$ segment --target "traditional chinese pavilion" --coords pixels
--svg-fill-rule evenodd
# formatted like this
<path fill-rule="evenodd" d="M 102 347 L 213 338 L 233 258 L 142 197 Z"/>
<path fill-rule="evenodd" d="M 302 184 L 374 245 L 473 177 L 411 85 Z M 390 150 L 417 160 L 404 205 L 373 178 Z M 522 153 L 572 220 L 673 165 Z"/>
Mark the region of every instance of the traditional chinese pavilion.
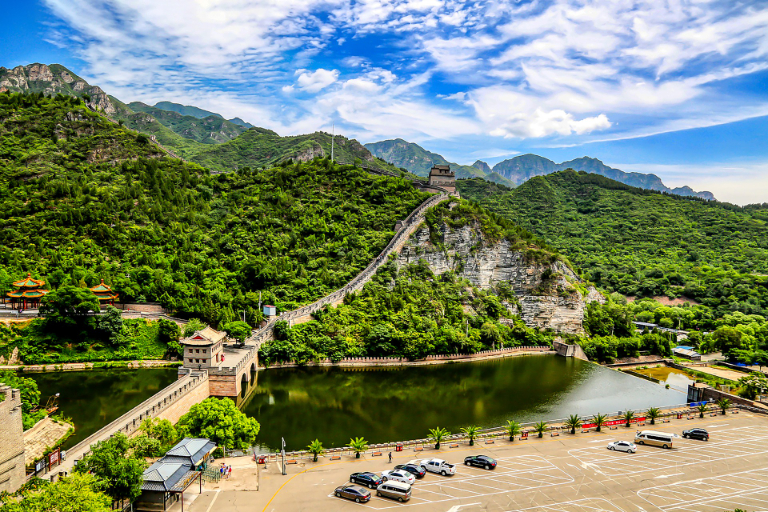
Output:
<path fill-rule="evenodd" d="M 45 281 L 31 278 L 31 274 L 29 272 L 26 278 L 12 283 L 13 287 L 17 289 L 8 293 L 7 295 L 13 307 L 32 308 L 37 308 L 42 297 L 51 291 L 43 288 Z"/>
<path fill-rule="evenodd" d="M 100 284 L 94 287 L 90 288 L 93 293 L 97 296 L 101 304 L 107 304 L 114 305 L 114 302 L 119 298 L 118 294 L 113 292 L 110 286 L 106 285 L 102 278 Z"/>

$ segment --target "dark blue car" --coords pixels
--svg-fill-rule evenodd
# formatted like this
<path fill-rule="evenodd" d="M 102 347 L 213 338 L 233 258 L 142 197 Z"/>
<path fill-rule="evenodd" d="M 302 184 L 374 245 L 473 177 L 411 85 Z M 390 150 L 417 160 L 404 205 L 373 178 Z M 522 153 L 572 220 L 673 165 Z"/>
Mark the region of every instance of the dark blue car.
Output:
<path fill-rule="evenodd" d="M 368 472 L 360 472 L 351 474 L 350 479 L 351 482 L 366 486 L 372 490 L 377 487 L 384 482 L 379 476 L 374 473 Z"/>

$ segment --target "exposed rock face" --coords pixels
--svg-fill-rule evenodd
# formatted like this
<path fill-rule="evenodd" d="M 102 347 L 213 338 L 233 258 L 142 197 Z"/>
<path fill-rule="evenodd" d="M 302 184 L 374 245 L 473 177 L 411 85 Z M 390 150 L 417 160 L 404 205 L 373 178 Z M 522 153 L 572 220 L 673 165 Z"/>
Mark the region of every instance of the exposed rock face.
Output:
<path fill-rule="evenodd" d="M 398 265 L 407 265 L 423 259 L 435 274 L 442 274 L 450 270 L 484 290 L 505 281 L 518 297 L 521 307 L 511 306 L 511 311 L 519 315 L 527 325 L 568 333 L 583 333 L 584 305 L 593 300 L 603 300 L 602 296 L 592 287 L 585 298 L 573 284 L 581 281 L 566 264 L 559 260 L 542 262 L 527 258 L 523 252 L 513 249 L 508 241 L 504 240 L 494 243 L 487 243 L 479 229 L 473 226 L 466 226 L 456 229 L 443 225 L 438 236 L 440 248 L 430 241 L 430 229 L 426 225 L 415 233 L 399 254 Z"/>
<path fill-rule="evenodd" d="M 92 110 L 99 110 L 109 114 L 115 113 L 116 109 L 105 92 L 97 86 L 91 86 L 86 82 L 74 76 L 69 72 L 56 65 L 50 67 L 43 64 L 36 63 L 25 66 L 18 66 L 10 70 L 0 67 L 0 93 L 8 90 L 16 92 L 42 92 L 47 95 L 54 95 L 59 93 L 80 96 L 88 94 L 90 98 L 86 103 Z"/>

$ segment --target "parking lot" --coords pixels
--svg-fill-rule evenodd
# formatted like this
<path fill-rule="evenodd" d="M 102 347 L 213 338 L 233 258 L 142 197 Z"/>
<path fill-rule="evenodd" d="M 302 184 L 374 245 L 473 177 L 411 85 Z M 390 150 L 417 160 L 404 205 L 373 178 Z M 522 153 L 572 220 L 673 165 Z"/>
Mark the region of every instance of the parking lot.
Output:
<path fill-rule="evenodd" d="M 609 441 L 634 438 L 635 428 L 611 430 L 513 442 L 498 438 L 493 445 L 482 442 L 471 448 L 465 444 L 453 449 L 396 452 L 391 466 L 385 456 L 356 460 L 346 457 L 340 461 L 323 460 L 290 467 L 287 476 L 282 476 L 274 463 L 260 473 L 259 492 L 238 491 L 236 478 L 204 492 L 192 505 L 191 512 L 232 511 L 356 511 L 362 507 L 378 510 L 402 509 L 419 512 L 527 511 L 536 512 L 579 512 L 724 511 L 739 508 L 749 511 L 768 511 L 768 416 L 742 413 L 691 420 L 680 420 L 645 428 L 680 434 L 685 428 L 700 427 L 708 429 L 712 438 L 708 442 L 679 439 L 671 450 L 639 445 L 636 454 L 609 451 L 605 448 Z M 349 474 L 358 471 L 378 472 L 411 459 L 432 457 L 442 458 L 459 465 L 457 475 L 445 477 L 429 473 L 413 485 L 412 499 L 404 504 L 374 495 L 369 503 L 359 504 L 335 497 L 332 493 L 336 487 L 348 482 Z M 491 471 L 467 467 L 461 463 L 466 455 L 484 453 L 497 459 L 498 467 Z"/>

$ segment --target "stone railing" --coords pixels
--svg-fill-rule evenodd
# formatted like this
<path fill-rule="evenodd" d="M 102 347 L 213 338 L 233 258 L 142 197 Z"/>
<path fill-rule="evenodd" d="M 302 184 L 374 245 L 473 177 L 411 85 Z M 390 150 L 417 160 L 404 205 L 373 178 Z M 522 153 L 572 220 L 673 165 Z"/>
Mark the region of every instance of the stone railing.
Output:
<path fill-rule="evenodd" d="M 170 407 L 199 386 L 207 384 L 208 376 L 206 371 L 189 370 L 179 369 L 180 374 L 186 370 L 187 374 L 85 439 L 66 451 L 67 457 L 59 471 L 68 471 L 78 461 L 90 452 L 90 447 L 100 441 L 107 440 L 118 432 L 129 435 L 136 431 L 144 419 L 157 417 L 163 411 Z"/>
<path fill-rule="evenodd" d="M 280 314 L 277 318 L 271 320 L 261 329 L 253 331 L 252 335 L 246 340 L 247 344 L 259 346 L 264 342 L 272 339 L 274 324 L 278 321 L 289 321 L 308 316 L 321 310 L 326 306 L 338 303 L 348 294 L 360 290 L 373 276 L 380 266 L 384 264 L 391 253 L 398 251 L 423 221 L 424 212 L 447 198 L 446 194 L 442 193 L 430 197 L 409 214 L 402 222 L 402 227 L 394 236 L 377 257 L 360 273 L 342 288 L 324 297 L 313 303 L 298 309 Z"/>
<path fill-rule="evenodd" d="M 406 358 L 390 357 L 371 357 L 345 358 L 338 361 L 327 359 L 300 364 L 294 361 L 269 365 L 269 368 L 282 368 L 304 366 L 391 366 L 428 364 L 432 362 L 449 361 L 458 361 L 488 358 L 522 352 L 553 352 L 552 348 L 548 346 L 519 346 L 493 350 L 487 350 L 469 354 L 461 354 L 431 355 L 421 359 L 411 360 Z"/>

